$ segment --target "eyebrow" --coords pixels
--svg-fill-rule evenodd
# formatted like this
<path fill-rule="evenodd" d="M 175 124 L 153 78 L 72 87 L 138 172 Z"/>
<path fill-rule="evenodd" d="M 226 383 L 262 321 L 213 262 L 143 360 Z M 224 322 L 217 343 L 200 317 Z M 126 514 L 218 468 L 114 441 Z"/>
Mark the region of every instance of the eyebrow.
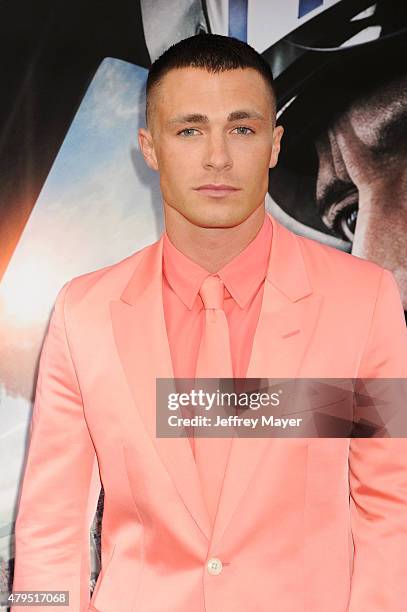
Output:
<path fill-rule="evenodd" d="M 209 123 L 209 116 L 198 113 L 191 113 L 189 114 L 183 114 L 177 115 L 171 118 L 166 123 L 170 125 L 176 124 L 191 123 Z M 227 122 L 232 122 L 237 120 L 248 119 L 255 119 L 265 121 L 263 115 L 257 111 L 253 109 L 240 109 L 242 110 L 237 110 L 230 113 L 227 118 Z"/>

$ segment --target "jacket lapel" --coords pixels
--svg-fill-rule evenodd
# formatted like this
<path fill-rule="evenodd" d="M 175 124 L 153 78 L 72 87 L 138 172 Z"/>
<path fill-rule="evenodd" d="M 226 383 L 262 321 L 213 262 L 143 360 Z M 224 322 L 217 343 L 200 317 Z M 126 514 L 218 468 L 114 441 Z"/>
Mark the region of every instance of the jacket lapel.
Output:
<path fill-rule="evenodd" d="M 209 539 L 210 535 L 210 523 L 200 484 L 199 476 L 188 437 L 166 438 L 156 436 L 156 378 L 174 379 L 174 377 L 164 315 L 162 295 L 162 251 L 163 235 L 159 240 L 146 248 L 143 257 L 119 300 L 110 302 L 113 330 L 119 356 L 136 406 L 157 451 L 170 475 L 180 495 L 203 534 Z M 124 407 L 129 411 L 134 410 L 134 405 Z M 182 415 L 174 412 L 177 417 Z"/>
<path fill-rule="evenodd" d="M 270 379 L 299 377 L 302 363 L 315 328 L 322 296 L 313 293 L 299 243 L 294 235 L 277 222 L 269 215 L 273 227 L 271 251 L 265 283 L 261 311 L 253 342 L 252 351 L 246 378 Z M 241 497 L 254 476 L 263 454 L 272 442 L 272 438 L 262 437 L 245 438 L 233 437 L 232 443 L 212 537 L 214 546 L 218 543 L 230 521 Z"/>

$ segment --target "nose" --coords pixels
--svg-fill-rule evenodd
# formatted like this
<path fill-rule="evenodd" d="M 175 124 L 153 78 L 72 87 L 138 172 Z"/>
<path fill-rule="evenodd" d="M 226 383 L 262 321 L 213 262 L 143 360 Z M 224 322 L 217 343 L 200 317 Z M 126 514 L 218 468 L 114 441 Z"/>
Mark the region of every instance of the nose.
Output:
<path fill-rule="evenodd" d="M 226 141 L 226 137 L 222 134 L 213 134 L 208 136 L 207 143 L 204 154 L 203 164 L 205 168 L 210 168 L 220 170 L 231 167 L 233 163 L 230 151 Z"/>

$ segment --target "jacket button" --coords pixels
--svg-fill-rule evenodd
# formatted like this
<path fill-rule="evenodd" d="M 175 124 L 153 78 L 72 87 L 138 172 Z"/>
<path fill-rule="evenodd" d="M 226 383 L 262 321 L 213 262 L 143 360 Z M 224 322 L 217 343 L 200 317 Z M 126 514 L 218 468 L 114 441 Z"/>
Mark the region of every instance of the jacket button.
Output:
<path fill-rule="evenodd" d="M 207 570 L 209 574 L 213 575 L 217 575 L 221 573 L 222 571 L 222 563 L 220 559 L 213 557 L 214 558 L 210 558 L 207 562 Z"/>

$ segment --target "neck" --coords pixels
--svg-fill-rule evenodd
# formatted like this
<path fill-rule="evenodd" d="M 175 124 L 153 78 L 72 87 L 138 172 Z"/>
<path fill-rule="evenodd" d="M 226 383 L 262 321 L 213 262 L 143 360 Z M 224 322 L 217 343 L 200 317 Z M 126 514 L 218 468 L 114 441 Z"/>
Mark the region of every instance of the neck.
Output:
<path fill-rule="evenodd" d="M 241 223 L 233 227 L 213 228 L 201 227 L 192 223 L 172 207 L 164 206 L 165 227 L 168 237 L 174 246 L 186 256 L 211 273 L 215 273 L 240 253 L 255 237 L 261 228 L 265 218 L 265 208 L 264 202 L 256 208 L 250 216 Z"/>

